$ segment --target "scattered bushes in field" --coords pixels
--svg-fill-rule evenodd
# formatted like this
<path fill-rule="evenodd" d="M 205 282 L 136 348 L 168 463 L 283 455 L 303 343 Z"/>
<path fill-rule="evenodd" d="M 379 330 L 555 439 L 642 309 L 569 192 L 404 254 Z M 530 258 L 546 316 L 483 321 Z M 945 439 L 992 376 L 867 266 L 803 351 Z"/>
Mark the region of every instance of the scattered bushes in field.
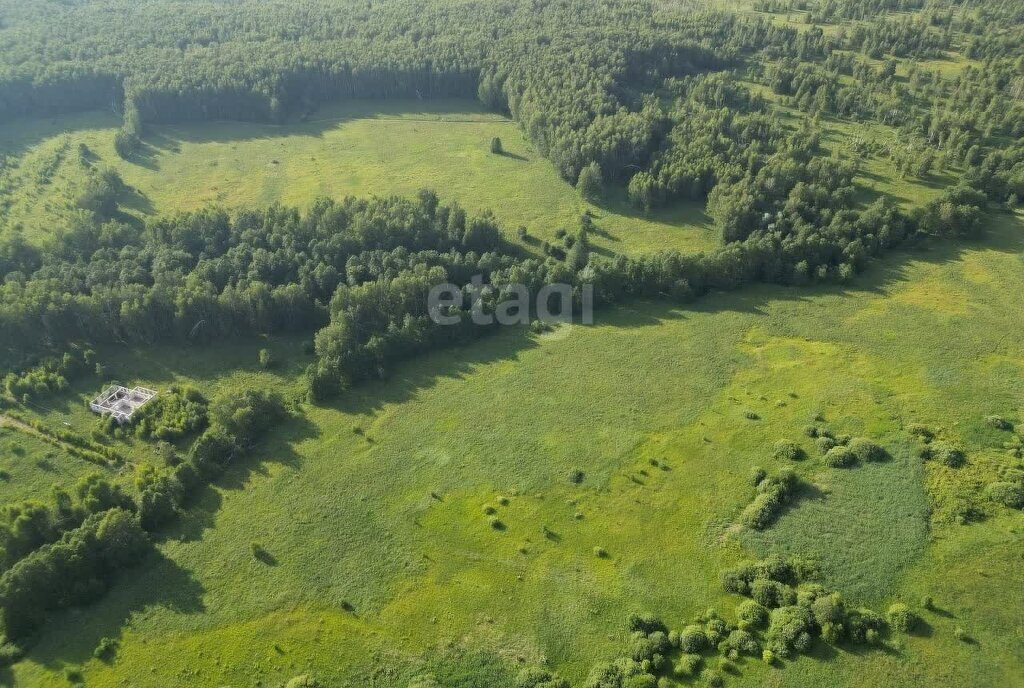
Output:
<path fill-rule="evenodd" d="M 842 445 L 831 448 L 825 455 L 824 460 L 825 465 L 832 468 L 848 468 L 857 464 L 857 457 L 851 449 Z"/>
<path fill-rule="evenodd" d="M 775 443 L 773 455 L 777 460 L 797 461 L 805 458 L 805 453 L 798 443 L 788 440 L 780 440 Z"/>
<path fill-rule="evenodd" d="M 795 473 L 787 469 L 761 480 L 756 486 L 757 492 L 754 499 L 743 511 L 740 515 L 740 523 L 747 527 L 758 530 L 763 530 L 773 523 L 783 508 L 793 500 L 800 483 Z"/>

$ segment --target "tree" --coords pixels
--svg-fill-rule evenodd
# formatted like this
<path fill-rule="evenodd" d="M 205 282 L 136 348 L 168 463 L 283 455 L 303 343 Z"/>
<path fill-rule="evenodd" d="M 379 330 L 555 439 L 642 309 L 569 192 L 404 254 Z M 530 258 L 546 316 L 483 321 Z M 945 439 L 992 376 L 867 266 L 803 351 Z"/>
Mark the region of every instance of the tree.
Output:
<path fill-rule="evenodd" d="M 579 175 L 577 183 L 577 188 L 582 197 L 594 203 L 601 198 L 604 192 L 604 183 L 601 169 L 597 162 L 592 162 L 583 168 Z"/>
<path fill-rule="evenodd" d="M 907 633 L 913 632 L 921 620 L 906 604 L 900 603 L 895 603 L 888 608 L 887 617 L 889 623 L 895 630 Z"/>
<path fill-rule="evenodd" d="M 259 365 L 264 369 L 268 369 L 274 366 L 275 362 L 272 353 L 268 349 L 264 348 L 258 352 Z"/>
<path fill-rule="evenodd" d="M 645 212 L 649 212 L 657 202 L 657 197 L 656 193 L 657 183 L 652 175 L 646 172 L 639 172 L 630 179 L 627 190 L 627 194 L 631 203 Z"/>

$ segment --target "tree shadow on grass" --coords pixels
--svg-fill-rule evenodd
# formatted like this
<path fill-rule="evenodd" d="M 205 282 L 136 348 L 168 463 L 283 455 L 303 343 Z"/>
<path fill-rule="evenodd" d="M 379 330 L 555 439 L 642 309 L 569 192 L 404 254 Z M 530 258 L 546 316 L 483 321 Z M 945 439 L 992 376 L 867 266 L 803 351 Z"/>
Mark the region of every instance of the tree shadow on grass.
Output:
<path fill-rule="evenodd" d="M 504 150 L 497 154 L 503 157 L 508 158 L 513 160 L 525 162 L 530 160 L 528 157 L 515 153 L 505 150 Z"/>
<path fill-rule="evenodd" d="M 60 612 L 51 616 L 28 649 L 27 658 L 55 671 L 88 661 L 102 638 L 117 638 L 133 616 L 155 608 L 165 608 L 180 614 L 199 614 L 205 611 L 203 600 L 204 590 L 192 574 L 159 552 L 155 552 L 139 566 L 123 572 L 102 599 L 92 604 Z"/>
<path fill-rule="evenodd" d="M 205 532 L 215 525 L 216 515 L 223 504 L 223 497 L 218 488 L 225 490 L 244 490 L 253 474 L 268 475 L 267 464 L 277 464 L 297 469 L 301 467 L 302 459 L 292 446 L 296 443 L 316 435 L 316 428 L 304 415 L 296 414 L 284 424 L 275 428 L 253 448 L 232 462 L 222 476 L 209 485 L 202 486 L 191 498 L 187 507 L 176 521 L 160 533 L 160 539 L 187 542 L 201 540 Z"/>

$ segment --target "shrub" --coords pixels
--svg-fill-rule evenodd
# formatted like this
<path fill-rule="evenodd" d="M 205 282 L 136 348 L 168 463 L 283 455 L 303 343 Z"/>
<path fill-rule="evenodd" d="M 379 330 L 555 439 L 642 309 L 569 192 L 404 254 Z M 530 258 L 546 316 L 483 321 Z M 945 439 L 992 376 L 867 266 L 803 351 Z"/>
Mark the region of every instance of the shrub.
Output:
<path fill-rule="evenodd" d="M 934 438 L 934 432 L 925 425 L 917 423 L 913 423 L 906 426 L 906 431 L 910 434 L 920 439 L 926 443 L 931 442 Z"/>
<path fill-rule="evenodd" d="M 999 481 L 989 484 L 985 489 L 985 494 L 988 499 L 1008 507 L 1015 509 L 1024 509 L 1024 487 L 1020 483 L 1006 482 Z"/>
<path fill-rule="evenodd" d="M 788 657 L 798 652 L 806 652 L 810 647 L 812 641 L 810 634 L 813 627 L 813 621 L 810 610 L 804 607 L 791 605 L 775 609 L 771 612 L 771 622 L 765 637 L 767 647 L 780 657 Z"/>
<path fill-rule="evenodd" d="M 769 610 L 763 605 L 752 599 L 750 600 L 745 600 L 738 605 L 736 611 L 736 615 L 741 624 L 748 628 L 760 628 L 767 624 L 769 617 Z"/>
<path fill-rule="evenodd" d="M 806 436 L 812 438 L 819 438 L 819 430 L 817 426 L 813 425 L 808 425 L 804 427 L 803 431 Z"/>
<path fill-rule="evenodd" d="M 817 439 L 815 444 L 819 452 L 823 455 L 828 453 L 833 448 L 837 446 L 836 442 L 833 438 L 821 436 Z"/>
<path fill-rule="evenodd" d="M 570 688 L 569 683 L 564 679 L 548 671 L 538 668 L 529 668 L 523 670 L 517 677 L 515 684 L 516 688 Z"/>
<path fill-rule="evenodd" d="M 770 665 L 774 664 L 777 661 L 775 653 L 769 649 L 764 649 L 762 652 L 762 661 Z"/>
<path fill-rule="evenodd" d="M 496 154 L 500 155 L 504 152 L 503 147 L 503 143 L 499 137 L 493 137 L 490 143 L 490 151 L 492 154 Z"/>
<path fill-rule="evenodd" d="M 805 456 L 803 449 L 795 442 L 788 440 L 780 440 L 775 443 L 774 450 L 774 457 L 779 460 L 784 460 L 795 461 L 803 459 Z"/>
<path fill-rule="evenodd" d="M 645 635 L 641 632 L 635 633 L 633 643 L 632 658 L 638 662 L 645 660 L 651 660 L 657 655 L 664 655 L 671 651 L 672 647 L 666 634 L 661 631 L 655 631 L 649 635 Z"/>
<path fill-rule="evenodd" d="M 699 654 L 691 653 L 683 653 L 678 659 L 675 665 L 673 673 L 676 677 L 683 678 L 689 678 L 695 676 L 699 670 L 702 663 L 702 658 Z"/>
<path fill-rule="evenodd" d="M 857 462 L 857 457 L 848 447 L 840 446 L 835 446 L 827 452 L 824 458 L 825 465 L 832 468 L 846 468 L 854 466 Z"/>
<path fill-rule="evenodd" d="M 494 506 L 489 504 L 485 504 L 482 508 L 483 513 L 486 515 L 491 515 L 495 514 L 497 510 Z"/>
<path fill-rule="evenodd" d="M 764 469 L 759 467 L 755 467 L 751 473 L 751 484 L 756 487 L 767 477 L 767 473 Z"/>
<path fill-rule="evenodd" d="M 992 415 L 985 418 L 985 420 L 988 425 L 998 430 L 1005 431 L 1012 431 L 1014 428 L 1013 424 L 1000 416 Z"/>
<path fill-rule="evenodd" d="M 892 628 L 900 632 L 909 633 L 913 632 L 918 625 L 920 620 L 918 616 L 906 604 L 900 603 L 895 603 L 888 608 L 887 617 L 889 623 Z"/>
<path fill-rule="evenodd" d="M 733 630 L 719 646 L 719 650 L 728 653 L 734 651 L 741 655 L 757 656 L 761 652 L 761 648 L 760 644 L 752 634 L 744 630 Z"/>
<path fill-rule="evenodd" d="M 263 348 L 258 353 L 258 360 L 261 367 L 265 369 L 269 369 L 275 365 L 275 361 L 271 352 L 267 349 Z"/>
<path fill-rule="evenodd" d="M 285 684 L 285 688 L 322 688 L 322 684 L 318 681 L 308 675 L 300 675 L 291 679 Z"/>
<path fill-rule="evenodd" d="M 731 629 L 725 621 L 716 616 L 707 620 L 705 624 L 705 632 L 710 646 L 716 646 L 727 636 Z"/>
<path fill-rule="evenodd" d="M 935 442 L 924 450 L 922 453 L 923 458 L 936 460 L 951 468 L 958 468 L 962 466 L 966 463 L 966 456 L 962 450 L 947 443 L 943 442 Z"/>
<path fill-rule="evenodd" d="M 740 521 L 745 527 L 761 530 L 770 525 L 778 515 L 782 508 L 791 498 L 800 481 L 791 470 L 786 469 L 773 476 L 763 479 L 757 486 L 758 493 L 753 500 L 740 515 Z"/>
<path fill-rule="evenodd" d="M 724 685 L 724 678 L 718 671 L 712 670 L 707 670 L 703 672 L 702 676 L 706 684 L 712 688 L 719 688 Z"/>
<path fill-rule="evenodd" d="M 796 592 L 792 587 L 777 581 L 764 578 L 757 578 L 750 584 L 750 594 L 753 600 L 764 607 L 771 609 L 796 604 Z"/>
<path fill-rule="evenodd" d="M 851 642 L 858 644 L 873 644 L 877 641 L 880 634 L 886 627 L 886 622 L 880 615 L 869 609 L 847 610 L 845 626 L 847 639 Z"/>
<path fill-rule="evenodd" d="M 2 636 L 0 636 L 0 668 L 10 666 L 19 661 L 24 655 L 24 650 L 17 644 L 7 642 L 3 642 Z"/>
<path fill-rule="evenodd" d="M 604 559 L 608 557 L 608 553 L 606 549 L 602 547 L 596 546 L 593 551 L 595 557 Z"/>
<path fill-rule="evenodd" d="M 829 622 L 821 625 L 821 636 L 824 641 L 833 645 L 839 644 L 843 640 L 844 629 L 843 624 Z"/>
<path fill-rule="evenodd" d="M 701 653 L 709 648 L 709 643 L 708 638 L 703 628 L 697 625 L 689 625 L 680 632 L 679 642 L 680 648 L 683 653 Z"/>
<path fill-rule="evenodd" d="M 748 409 L 744 411 L 744 417 L 749 420 L 755 421 L 760 419 L 760 415 L 752 410 Z"/>
<path fill-rule="evenodd" d="M 858 460 L 865 463 L 886 461 L 889 457 L 889 454 L 884 447 L 866 438 L 862 438 L 858 437 L 851 440 L 848 447 Z"/>
<path fill-rule="evenodd" d="M 626 678 L 626 679 L 622 684 L 623 688 L 657 688 L 657 680 L 655 676 L 647 673 L 640 673 Z"/>
<path fill-rule="evenodd" d="M 116 653 L 119 645 L 118 640 L 104 636 L 99 642 L 93 653 L 94 658 L 104 661 L 110 661 Z"/>
<path fill-rule="evenodd" d="M 827 624 L 831 624 L 841 626 L 846 620 L 846 612 L 845 605 L 841 596 L 837 593 L 825 594 L 817 596 L 811 604 L 811 609 L 814 620 L 819 626 L 823 627 Z"/>

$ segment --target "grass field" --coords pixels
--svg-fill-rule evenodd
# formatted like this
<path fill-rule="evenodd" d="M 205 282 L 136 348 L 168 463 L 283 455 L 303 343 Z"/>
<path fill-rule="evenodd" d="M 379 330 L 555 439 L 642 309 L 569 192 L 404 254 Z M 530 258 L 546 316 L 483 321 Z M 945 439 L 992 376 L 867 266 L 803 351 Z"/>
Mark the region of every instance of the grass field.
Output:
<path fill-rule="evenodd" d="M 719 236 L 700 204 L 682 204 L 645 217 L 628 206 L 619 191 L 600 209 L 588 204 L 532 148 L 515 122 L 485 112 L 473 101 L 371 101 L 324 108 L 306 122 L 283 126 L 232 122 L 150 127 L 143 153 L 129 163 L 117 157 L 112 141 L 120 121 L 113 114 L 91 113 L 40 122 L 23 122 L 0 126 L 0 149 L 17 158 L 17 164 L 0 174 L 4 205 L 0 205 L 0 227 L 24 226 L 28 238 L 39 241 L 71 213 L 86 177 L 78 153 L 80 143 L 89 147 L 95 165 L 116 168 L 127 183 L 139 191 L 123 197 L 125 211 L 138 218 L 218 204 L 234 208 L 282 203 L 307 207 L 317 196 L 413 194 L 421 188 L 433 188 L 446 201 L 456 200 L 470 211 L 493 210 L 511 236 L 521 224 L 539 239 L 551 238 L 559 228 L 576 231 L 583 211 L 593 209 L 601 232 L 592 238 L 598 251 L 632 253 L 671 248 L 690 251 L 717 246 Z M 490 154 L 491 138 L 502 138 L 505 155 Z"/>
<path fill-rule="evenodd" d="M 1018 335 L 1024 221 L 1001 214 L 985 243 L 894 256 L 848 286 L 801 290 L 766 288 L 709 298 L 686 310 L 643 304 L 601 313 L 596 326 L 566 328 L 537 337 L 514 330 L 462 350 L 431 355 L 401 369 L 390 381 L 362 387 L 333 408 L 311 407 L 201 499 L 182 525 L 162 543 L 160 558 L 126 576 L 102 602 L 51 622 L 28 658 L 6 679 L 22 685 L 65 685 L 64 668 L 82 665 L 88 686 L 276 685 L 307 671 L 329 682 L 405 687 L 420 672 L 454 677 L 468 660 L 450 647 L 476 649 L 499 664 L 542 661 L 579 683 L 594 662 L 623 653 L 627 613 L 653 609 L 675 628 L 710 605 L 729 615 L 738 599 L 720 593 L 719 570 L 738 559 L 771 551 L 793 552 L 820 560 L 825 584 L 880 610 L 898 598 L 916 607 L 924 594 L 936 600 L 923 635 L 897 638 L 888 650 L 863 653 L 820 651 L 780 669 L 745 661 L 729 685 L 844 686 L 1015 685 L 1024 670 L 1020 515 L 980 501 L 976 493 L 1002 466 L 1020 464 L 1000 447 L 1006 438 L 984 425 L 989 413 L 1021 420 L 1024 353 Z M 214 393 L 250 385 L 297 392 L 295 376 L 307 360 L 299 340 L 271 341 L 284 366 L 273 373 L 258 369 L 256 351 L 264 342 L 206 348 L 101 351 L 102 362 L 120 378 L 160 388 L 178 380 L 205 385 Z M 770 447 L 782 437 L 804 442 L 811 457 L 794 466 L 816 489 L 763 534 L 736 531 L 734 519 L 752 495 L 751 468 L 780 469 Z M 825 468 L 801 430 L 819 413 L 836 432 L 873 437 L 891 450 L 893 461 L 844 471 Z M 920 462 L 905 426 L 922 422 L 968 448 L 969 464 L 958 471 Z M 73 396 L 43 416 L 85 431 L 93 421 Z M 121 648 L 111 664 L 90 658 L 103 636 L 120 637 Z M 956 515 L 971 505 L 989 514 L 984 522 L 958 526 Z M 272 566 L 252 558 L 249 545 L 256 540 L 274 557 Z M 482 510 L 495 506 L 505 530 L 493 530 Z M 581 486 L 568 480 L 575 468 L 586 473 Z M 957 626 L 969 632 L 971 644 L 954 638 Z"/>

